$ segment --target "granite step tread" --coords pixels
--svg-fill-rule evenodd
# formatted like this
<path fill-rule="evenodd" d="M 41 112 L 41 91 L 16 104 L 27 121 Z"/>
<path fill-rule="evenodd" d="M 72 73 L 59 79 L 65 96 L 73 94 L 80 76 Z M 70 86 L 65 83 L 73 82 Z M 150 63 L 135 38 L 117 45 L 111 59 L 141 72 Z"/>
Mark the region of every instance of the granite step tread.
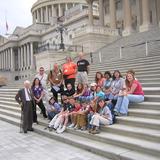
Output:
<path fill-rule="evenodd" d="M 130 107 L 129 112 L 143 113 L 147 114 L 151 114 L 158 115 L 160 116 L 160 111 L 160 110 L 147 109 L 135 108 L 137 109 L 131 108 Z M 158 118 L 160 119 L 160 117 Z"/>
<path fill-rule="evenodd" d="M 124 135 L 120 135 L 117 133 L 102 132 L 99 134 L 92 136 L 94 135 L 90 135 L 87 131 L 79 131 L 75 132 L 72 128 L 72 130 L 68 130 L 68 132 L 74 134 L 79 135 L 84 137 L 88 137 L 86 138 L 91 139 L 106 143 L 119 146 L 122 147 L 124 147 L 132 150 L 132 149 L 136 150 L 136 149 L 140 150 L 144 152 L 149 152 L 151 151 L 158 155 L 160 152 L 160 143 L 156 142 L 152 142 L 142 139 L 138 139 L 134 137 L 128 137 Z"/>

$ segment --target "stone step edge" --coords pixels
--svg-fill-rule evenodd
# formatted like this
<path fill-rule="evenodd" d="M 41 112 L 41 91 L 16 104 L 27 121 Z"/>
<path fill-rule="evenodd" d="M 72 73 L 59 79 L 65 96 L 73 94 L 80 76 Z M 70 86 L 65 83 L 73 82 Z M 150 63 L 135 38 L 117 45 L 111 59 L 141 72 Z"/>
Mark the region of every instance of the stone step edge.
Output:
<path fill-rule="evenodd" d="M 158 142 L 149 142 L 145 140 L 134 138 L 128 137 L 121 135 L 110 133 L 104 133 L 98 134 L 95 136 L 92 135 L 87 132 L 82 131 L 78 131 L 76 132 L 72 129 L 68 130 L 66 130 L 70 133 L 78 136 L 85 137 L 85 138 L 107 143 L 107 142 L 112 145 L 117 145 L 117 146 L 126 148 L 130 150 L 139 151 L 143 152 L 144 153 L 148 153 L 153 154 L 153 152 L 158 156 L 160 153 L 159 154 L 160 149 L 158 149 L 156 148 L 160 145 L 159 144 Z M 145 144 L 143 147 L 142 144 Z M 157 147 L 154 146 L 158 145 L 157 146 Z M 148 142 L 148 146 L 147 144 Z"/>
<path fill-rule="evenodd" d="M 56 140 L 58 140 L 62 142 L 64 142 L 68 144 L 73 145 L 75 146 L 86 150 L 100 155 L 108 158 L 112 158 L 117 159 L 122 158 L 123 160 L 123 158 L 131 160 L 137 160 L 137 157 L 136 159 L 132 159 L 130 158 L 135 156 L 135 153 L 140 154 L 143 158 L 143 155 L 147 157 L 152 157 L 152 160 L 158 160 L 157 157 L 152 156 L 144 154 L 142 154 L 138 152 L 134 152 L 133 156 L 127 156 L 128 151 L 129 152 L 131 153 L 133 151 L 127 150 L 125 148 L 125 152 L 124 149 L 122 147 L 118 147 L 123 149 L 122 153 L 116 153 L 118 154 L 111 152 L 110 152 L 107 150 L 103 151 L 102 153 L 101 149 L 105 149 L 104 145 L 103 144 L 98 151 L 97 148 L 94 148 L 93 148 L 94 147 L 92 146 L 97 147 L 97 143 L 95 146 L 95 142 L 94 144 L 89 147 L 85 146 L 87 145 L 83 146 L 82 142 L 81 144 L 77 144 L 78 143 L 76 140 L 76 145 L 73 140 L 73 137 L 69 138 L 71 139 L 67 139 L 67 137 L 62 136 L 60 138 L 60 135 L 51 133 L 50 132 L 46 132 L 43 128 L 44 127 L 38 127 L 34 126 L 35 132 L 42 135 L 49 137 L 47 138 L 52 138 Z M 9 116 L 4 116 L 0 114 L 0 119 L 9 123 L 13 124 L 17 126 L 19 126 L 19 123 L 15 118 L 13 122 L 13 118 L 7 117 Z M 109 145 L 111 146 L 115 149 L 115 146 L 117 149 L 117 146 Z M 89 139 L 86 139 L 86 143 L 88 140 Z M 116 151 L 114 150 L 112 150 L 112 151 Z M 150 159 L 151 158 L 147 159 L 150 160 Z M 90 148 L 91 147 L 92 147 L 92 149 Z M 101 151 L 101 152 L 97 152 L 100 151 Z"/>
<path fill-rule="evenodd" d="M 4 112 L 6 111 L 2 109 L 0 109 L 0 113 L 6 115 L 11 116 L 15 118 L 17 117 L 17 120 L 19 118 L 20 120 L 20 113 L 14 112 L 15 111 L 11 112 L 13 111 L 8 111 Z M 37 119 L 40 119 L 40 121 L 39 121 L 41 125 L 46 126 L 48 125 L 48 123 L 44 121 L 41 121 L 41 118 L 38 116 L 39 118 Z M 149 133 L 148 136 L 155 136 L 152 134 L 150 135 Z M 131 138 L 133 137 L 127 136 Z M 104 130 L 104 127 L 103 128 Z"/>

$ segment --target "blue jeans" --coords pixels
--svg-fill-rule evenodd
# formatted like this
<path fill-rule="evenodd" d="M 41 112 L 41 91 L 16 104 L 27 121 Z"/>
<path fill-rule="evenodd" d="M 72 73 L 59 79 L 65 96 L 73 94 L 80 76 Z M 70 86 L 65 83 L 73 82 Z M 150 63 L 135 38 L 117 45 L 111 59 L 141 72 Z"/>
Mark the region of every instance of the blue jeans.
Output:
<path fill-rule="evenodd" d="M 48 117 L 51 121 L 57 113 L 53 112 L 48 112 Z"/>
<path fill-rule="evenodd" d="M 128 107 L 129 103 L 140 103 L 144 101 L 144 97 L 143 95 L 139 95 L 129 94 L 126 96 L 118 96 L 117 103 L 116 103 L 114 111 L 124 114 L 126 114 L 127 116 L 128 111 Z"/>

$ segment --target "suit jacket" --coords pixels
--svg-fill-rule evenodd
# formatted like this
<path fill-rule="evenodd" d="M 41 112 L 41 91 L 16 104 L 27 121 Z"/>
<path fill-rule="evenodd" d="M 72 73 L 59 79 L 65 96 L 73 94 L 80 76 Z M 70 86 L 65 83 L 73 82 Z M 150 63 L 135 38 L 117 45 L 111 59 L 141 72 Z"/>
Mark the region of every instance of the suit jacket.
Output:
<path fill-rule="evenodd" d="M 21 102 L 23 107 L 24 107 L 26 103 L 25 89 L 25 88 L 21 89 L 20 89 L 17 94 L 16 93 L 15 100 L 20 104 Z M 31 90 L 30 91 L 31 95 L 30 93 L 31 97 L 32 102 L 33 100 L 33 105 L 35 105 L 35 102 L 33 94 Z"/>

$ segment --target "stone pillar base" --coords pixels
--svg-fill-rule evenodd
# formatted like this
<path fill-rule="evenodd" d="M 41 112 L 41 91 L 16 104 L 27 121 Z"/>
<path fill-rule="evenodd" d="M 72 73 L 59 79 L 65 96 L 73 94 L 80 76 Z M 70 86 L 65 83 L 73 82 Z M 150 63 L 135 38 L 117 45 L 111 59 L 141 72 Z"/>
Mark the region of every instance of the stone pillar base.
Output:
<path fill-rule="evenodd" d="M 139 32 L 144 32 L 150 30 L 153 26 L 150 24 L 144 24 L 139 27 Z"/>
<path fill-rule="evenodd" d="M 133 29 L 126 29 L 122 31 L 122 36 L 128 36 L 135 32 Z"/>

